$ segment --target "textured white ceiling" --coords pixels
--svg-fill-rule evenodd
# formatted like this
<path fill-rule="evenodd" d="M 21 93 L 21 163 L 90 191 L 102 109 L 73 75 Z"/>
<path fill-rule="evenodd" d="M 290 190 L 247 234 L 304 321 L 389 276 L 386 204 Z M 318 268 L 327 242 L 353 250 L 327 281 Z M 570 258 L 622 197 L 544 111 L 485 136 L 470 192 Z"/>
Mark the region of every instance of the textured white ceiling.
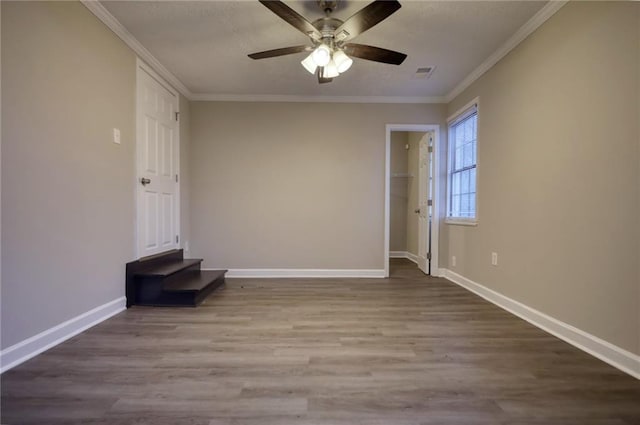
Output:
<path fill-rule="evenodd" d="M 329 84 L 319 85 L 315 77 L 303 69 L 299 62 L 305 57 L 304 53 L 254 61 L 247 57 L 248 53 L 307 43 L 307 38 L 256 1 L 102 1 L 103 6 L 145 47 L 193 93 L 219 95 L 373 96 L 444 96 L 504 43 L 547 2 L 541 1 L 401 1 L 402 8 L 386 20 L 354 39 L 356 43 L 368 44 L 406 53 L 408 57 L 401 66 L 376 63 L 355 58 L 352 68 Z M 290 0 L 285 3 L 311 21 L 323 16 L 315 1 Z M 368 1 L 341 1 L 333 16 L 344 20 L 369 3 Z M 430 79 L 414 79 L 417 67 L 437 66 Z"/>

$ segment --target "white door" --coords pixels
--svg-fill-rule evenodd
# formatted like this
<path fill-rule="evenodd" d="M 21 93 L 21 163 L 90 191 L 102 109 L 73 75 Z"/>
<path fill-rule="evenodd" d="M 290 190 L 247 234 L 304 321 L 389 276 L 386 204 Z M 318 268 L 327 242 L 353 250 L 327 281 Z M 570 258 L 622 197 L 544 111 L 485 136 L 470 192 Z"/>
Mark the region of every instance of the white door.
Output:
<path fill-rule="evenodd" d="M 179 187 L 178 178 L 179 158 L 178 95 L 154 73 L 139 61 L 137 68 L 137 192 L 137 257 L 140 258 L 174 249 L 179 247 Z"/>
<path fill-rule="evenodd" d="M 424 135 L 420 141 L 419 146 L 419 160 L 418 207 L 419 211 L 418 226 L 419 237 L 418 246 L 418 267 L 426 274 L 430 274 L 430 218 L 431 210 L 430 206 L 431 202 L 429 201 L 431 192 L 429 187 L 431 183 L 431 161 L 430 148 L 433 137 L 431 132 Z"/>

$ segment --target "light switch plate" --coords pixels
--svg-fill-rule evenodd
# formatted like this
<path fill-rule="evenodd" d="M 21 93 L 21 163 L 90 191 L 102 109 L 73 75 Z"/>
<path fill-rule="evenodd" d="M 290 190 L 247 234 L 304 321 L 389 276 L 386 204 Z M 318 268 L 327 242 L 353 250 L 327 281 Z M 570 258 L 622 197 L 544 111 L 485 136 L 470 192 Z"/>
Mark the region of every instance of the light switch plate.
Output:
<path fill-rule="evenodd" d="M 120 130 L 117 128 L 113 128 L 113 142 L 117 144 L 121 144 Z"/>

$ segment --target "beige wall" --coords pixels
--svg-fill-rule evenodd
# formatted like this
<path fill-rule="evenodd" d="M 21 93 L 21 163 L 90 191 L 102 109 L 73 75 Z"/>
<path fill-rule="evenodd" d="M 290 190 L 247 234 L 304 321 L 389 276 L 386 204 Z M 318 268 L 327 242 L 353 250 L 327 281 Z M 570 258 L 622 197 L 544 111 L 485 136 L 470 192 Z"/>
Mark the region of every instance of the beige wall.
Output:
<path fill-rule="evenodd" d="M 133 257 L 133 202 L 135 57 L 116 36 L 100 23 L 79 3 L 2 2 L 2 229 L 2 344 L 4 348 L 87 311 L 124 295 L 124 264 Z M 121 129 L 122 145 L 112 143 L 112 127 Z"/>
<path fill-rule="evenodd" d="M 1 299 L 2 287 L 2 252 L 1 248 L 2 244 L 1 242 L 2 238 L 1 226 L 2 220 L 1 196 L 2 180 L 1 176 L 2 176 L 1 168 L 2 160 L 1 154 L 2 146 L 2 109 L 1 105 L 2 93 L 1 87 L 2 73 L 1 59 L 2 55 L 1 40 L 1 33 L 0 35 L 0 297 Z M 2 349 L 1 335 L 2 333 L 1 325 L 2 311 L 2 303 L 0 299 L 0 349 Z M 1 29 L 1 14 L 2 8 L 0 3 L 0 31 Z"/>
<path fill-rule="evenodd" d="M 405 147 L 408 142 L 408 133 L 401 131 L 392 131 L 390 140 L 391 144 L 390 149 L 391 153 L 390 164 L 391 177 L 390 184 L 390 224 L 389 251 L 407 251 L 407 212 L 408 196 L 407 191 L 409 178 L 404 176 L 408 173 L 408 156 Z"/>
<path fill-rule="evenodd" d="M 640 144 L 640 82 L 637 85 L 637 94 L 638 92 L 637 100 L 638 104 L 637 113 L 637 120 L 639 139 Z M 637 353 L 640 353 L 640 308 L 637 309 L 638 317 L 638 337 L 639 345 Z M 639 202 L 640 202 L 640 171 L 637 177 L 637 190 Z M 638 249 L 638 257 L 637 261 L 638 269 L 638 276 L 640 276 L 640 249 Z M 637 48 L 637 54 L 640 62 L 640 42 L 636 44 Z M 640 170 L 640 150 L 639 148 L 638 161 L 638 167 Z M 640 25 L 637 26 L 638 37 L 640 40 Z M 638 292 L 638 304 L 640 307 L 640 289 Z M 640 14 L 640 10 L 636 13 Z"/>
<path fill-rule="evenodd" d="M 205 258 L 205 266 L 235 268 L 313 268 L 336 269 L 384 269 L 384 204 L 385 124 L 441 124 L 446 113 L 443 105 L 283 103 L 242 103 L 194 102 L 191 106 L 191 227 L 198 230 L 191 235 L 193 254 Z"/>
<path fill-rule="evenodd" d="M 124 265 L 134 259 L 134 222 L 135 82 L 135 54 L 83 6 L 75 2 L 3 2 L 2 7 L 2 229 L 2 349 L 10 346 L 94 308 L 124 296 Z M 183 240 L 189 237 L 189 102 L 181 97 L 181 163 L 182 185 L 181 195 Z M 112 143 L 113 127 L 120 128 L 122 144 Z"/>
<path fill-rule="evenodd" d="M 640 235 L 639 157 L 640 153 L 639 109 L 640 57 L 640 3 L 571 2 L 564 7 L 526 40 L 450 104 L 448 109 L 451 114 L 476 96 L 480 97 L 479 128 L 478 227 L 444 225 L 443 262 L 457 255 L 457 266 L 450 269 L 505 295 L 630 351 L 640 354 L 640 273 L 638 267 Z M 499 266 L 491 267 L 490 261 L 492 251 L 499 253 Z"/>

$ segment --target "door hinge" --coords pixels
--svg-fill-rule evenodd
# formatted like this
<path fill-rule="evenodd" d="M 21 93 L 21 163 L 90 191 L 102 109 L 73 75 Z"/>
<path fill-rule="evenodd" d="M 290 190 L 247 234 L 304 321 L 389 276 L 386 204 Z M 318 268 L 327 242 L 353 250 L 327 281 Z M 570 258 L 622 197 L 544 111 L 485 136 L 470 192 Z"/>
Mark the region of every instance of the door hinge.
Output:
<path fill-rule="evenodd" d="M 433 200 L 429 199 L 427 202 L 427 206 L 433 206 Z"/>
<path fill-rule="evenodd" d="M 426 256 L 427 260 L 431 261 L 429 260 L 431 260 L 431 252 L 429 252 L 428 254 L 427 252 L 427 258 Z"/>
<path fill-rule="evenodd" d="M 429 146 L 428 149 L 428 153 L 432 153 L 433 151 L 433 146 Z"/>
<path fill-rule="evenodd" d="M 176 243 L 179 243 L 179 235 L 176 235 Z"/>
<path fill-rule="evenodd" d="M 179 112 L 175 112 L 175 120 L 178 121 L 179 119 L 179 114 L 180 114 Z"/>
<path fill-rule="evenodd" d="M 179 181 L 178 176 L 176 173 L 175 177 L 175 181 L 178 182 Z"/>

